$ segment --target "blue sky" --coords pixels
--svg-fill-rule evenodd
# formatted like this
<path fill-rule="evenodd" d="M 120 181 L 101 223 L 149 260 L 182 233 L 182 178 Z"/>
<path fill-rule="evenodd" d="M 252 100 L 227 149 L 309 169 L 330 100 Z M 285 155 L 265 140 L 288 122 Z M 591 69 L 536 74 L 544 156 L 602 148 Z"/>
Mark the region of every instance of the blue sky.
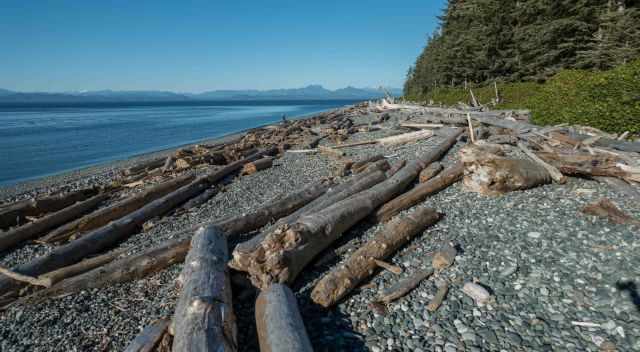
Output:
<path fill-rule="evenodd" d="M 383 85 L 401 87 L 406 72 L 424 46 L 428 35 L 433 32 L 445 0 L 291 1 L 188 1 L 90 0 L 86 1 L 46 0 L 1 0 L 0 5 L 0 88 L 22 91 L 64 91 L 110 89 L 121 90 L 163 90 L 194 92 L 216 89 L 262 89 L 300 87 L 310 84 L 320 84 L 333 89 L 350 85 L 359 87 Z"/>

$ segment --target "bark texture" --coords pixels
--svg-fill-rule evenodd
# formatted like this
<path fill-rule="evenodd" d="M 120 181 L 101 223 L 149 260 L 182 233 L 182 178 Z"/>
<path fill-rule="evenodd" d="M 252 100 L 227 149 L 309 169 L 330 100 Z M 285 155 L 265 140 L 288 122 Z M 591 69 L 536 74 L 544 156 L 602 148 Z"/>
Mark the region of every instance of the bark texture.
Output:
<path fill-rule="evenodd" d="M 231 284 L 226 264 L 229 258 L 226 235 L 214 226 L 198 229 L 191 242 L 191 247 L 181 274 L 179 280 L 182 284 L 182 291 L 176 307 L 173 323 L 174 338 L 172 351 L 177 352 L 204 351 L 237 351 L 237 334 L 232 302 Z"/>

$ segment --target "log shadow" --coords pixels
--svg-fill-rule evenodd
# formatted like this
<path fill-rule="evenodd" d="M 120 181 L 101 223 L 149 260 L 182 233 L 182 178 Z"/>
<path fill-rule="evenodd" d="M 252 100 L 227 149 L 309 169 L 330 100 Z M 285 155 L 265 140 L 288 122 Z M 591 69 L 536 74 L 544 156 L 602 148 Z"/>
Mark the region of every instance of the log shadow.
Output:
<path fill-rule="evenodd" d="M 634 305 L 637 311 L 640 312 L 640 295 L 638 292 L 637 284 L 632 281 L 617 281 L 616 284 L 616 288 L 621 291 L 627 291 L 628 294 L 631 301 Z"/>

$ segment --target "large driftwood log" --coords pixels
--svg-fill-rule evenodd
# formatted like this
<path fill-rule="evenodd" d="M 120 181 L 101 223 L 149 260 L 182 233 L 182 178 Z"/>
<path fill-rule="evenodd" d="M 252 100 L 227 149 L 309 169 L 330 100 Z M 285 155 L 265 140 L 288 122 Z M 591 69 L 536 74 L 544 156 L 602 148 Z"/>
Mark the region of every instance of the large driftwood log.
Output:
<path fill-rule="evenodd" d="M 65 194 L 45 197 L 40 199 L 22 201 L 2 207 L 0 210 L 0 229 L 5 229 L 19 224 L 24 222 L 26 217 L 31 216 L 39 216 L 48 213 L 57 211 L 67 207 L 77 202 L 83 201 L 97 194 L 99 189 L 93 188 L 70 192 Z"/>
<path fill-rule="evenodd" d="M 89 271 L 109 263 L 115 260 L 123 254 L 126 250 L 120 249 L 94 257 L 85 259 L 75 264 L 58 269 L 39 276 L 38 278 L 45 287 L 50 287 L 63 280 Z"/>
<path fill-rule="evenodd" d="M 213 172 L 199 177 L 194 181 L 167 195 L 150 203 L 130 214 L 65 245 L 56 248 L 48 254 L 18 266 L 14 271 L 25 275 L 36 276 L 76 263 L 82 259 L 94 254 L 101 252 L 133 234 L 146 221 L 156 216 L 162 215 L 200 193 L 212 183 L 217 181 L 230 174 L 237 171 L 246 163 L 261 157 L 263 153 L 257 153 L 249 157 L 230 164 Z M 0 295 L 20 287 L 19 284 L 5 277 L 0 276 Z"/>
<path fill-rule="evenodd" d="M 190 250 L 181 274 L 179 280 L 182 284 L 181 296 L 178 300 L 172 324 L 174 333 L 173 352 L 208 351 L 237 351 L 237 334 L 232 302 L 231 284 L 226 264 L 229 258 L 226 238 L 224 233 L 220 232 L 214 225 L 198 230 L 193 237 Z"/>
<path fill-rule="evenodd" d="M 260 349 L 261 351 L 280 352 L 287 352 L 291 351 L 302 352 L 312 352 L 313 348 L 307 335 L 303 321 L 298 309 L 296 298 L 287 286 L 280 284 L 273 284 L 267 289 L 261 292 L 257 299 L 255 313 Z"/>
<path fill-rule="evenodd" d="M 94 209 L 109 196 L 105 194 L 100 194 L 87 200 L 79 202 L 75 204 L 27 224 L 23 226 L 12 229 L 5 233 L 0 233 L 0 252 L 13 247 L 17 245 L 36 238 L 42 235 L 53 228 L 64 224 Z"/>
<path fill-rule="evenodd" d="M 336 203 L 376 185 L 385 180 L 385 176 L 382 171 L 378 170 L 369 173 L 367 172 L 354 176 L 350 181 L 339 185 L 322 196 L 286 217 L 281 219 L 273 226 L 247 241 L 237 245 L 233 252 L 233 259 L 229 264 L 232 268 L 240 270 L 249 266 L 253 260 L 253 253 L 259 249 L 269 233 L 278 228 L 293 223 L 304 215 L 313 214 Z"/>
<path fill-rule="evenodd" d="M 464 167 L 462 163 L 456 163 L 425 183 L 421 183 L 412 189 L 385 204 L 375 212 L 375 217 L 377 221 L 387 221 L 400 212 L 413 206 L 421 202 L 429 196 L 434 194 L 448 187 L 462 178 Z"/>
<path fill-rule="evenodd" d="M 37 303 L 47 298 L 53 298 L 67 295 L 67 294 L 93 288 L 99 288 L 143 278 L 149 275 L 162 270 L 172 265 L 183 261 L 189 249 L 189 239 L 176 239 L 148 249 L 137 254 L 124 257 L 81 274 L 67 278 L 46 289 L 36 292 L 30 296 L 25 297 L 25 301 Z"/>
<path fill-rule="evenodd" d="M 487 151 L 487 146 L 469 145 L 461 150 L 460 154 L 465 168 L 465 175 L 463 179 L 463 183 L 466 189 L 486 195 L 494 196 L 517 190 L 523 190 L 550 183 L 551 178 L 547 170 L 539 164 L 530 160 L 505 158 Z"/>
<path fill-rule="evenodd" d="M 286 224 L 278 228 L 266 236 L 259 247 L 245 258 L 242 263 L 234 262 L 239 270 L 248 272 L 254 285 L 260 288 L 264 288 L 275 282 L 284 283 L 293 281 L 304 267 L 317 255 L 337 239 L 347 230 L 371 213 L 375 208 L 388 201 L 404 190 L 418 175 L 421 170 L 428 164 L 440 158 L 449 148 L 444 149 L 439 147 L 409 163 L 392 177 L 366 190 L 312 214 L 300 217 L 296 222 L 290 225 Z M 457 130 L 454 134 L 447 139 L 448 148 L 454 144 L 461 131 Z"/>
<path fill-rule="evenodd" d="M 172 180 L 152 186 L 140 193 L 136 194 L 107 207 L 98 210 L 65 225 L 51 232 L 41 240 L 44 242 L 51 243 L 67 240 L 75 234 L 81 234 L 96 229 L 105 225 L 112 221 L 120 218 L 140 208 L 146 204 L 167 194 L 183 186 L 194 179 L 194 175 L 185 175 Z"/>
<path fill-rule="evenodd" d="M 170 321 L 167 319 L 159 319 L 145 328 L 126 348 L 123 352 L 153 352 L 160 341 L 166 332 Z"/>
<path fill-rule="evenodd" d="M 443 166 L 438 162 L 434 162 L 421 171 L 419 175 L 419 183 L 423 183 L 428 181 L 434 177 L 443 170 Z"/>
<path fill-rule="evenodd" d="M 269 157 L 267 157 L 255 161 L 250 163 L 245 164 L 242 170 L 241 174 L 244 175 L 250 175 L 262 170 L 269 168 L 273 165 L 273 159 Z"/>
<path fill-rule="evenodd" d="M 425 228 L 434 224 L 440 218 L 440 214 L 429 208 L 421 207 L 406 216 L 399 217 L 388 223 L 369 241 L 355 252 L 340 266 L 324 276 L 316 285 L 311 294 L 313 301 L 325 307 L 331 306 L 337 302 L 360 284 L 363 280 L 372 275 L 377 265 L 375 260 L 383 260 L 391 255 L 415 236 L 423 232 Z"/>
<path fill-rule="evenodd" d="M 566 175 L 592 177 L 597 176 L 612 177 L 639 182 L 640 180 L 640 172 L 634 172 L 627 169 L 621 164 L 619 158 L 605 155 L 595 155 L 579 153 L 556 153 L 540 152 L 536 155 L 555 167 L 561 172 Z"/>

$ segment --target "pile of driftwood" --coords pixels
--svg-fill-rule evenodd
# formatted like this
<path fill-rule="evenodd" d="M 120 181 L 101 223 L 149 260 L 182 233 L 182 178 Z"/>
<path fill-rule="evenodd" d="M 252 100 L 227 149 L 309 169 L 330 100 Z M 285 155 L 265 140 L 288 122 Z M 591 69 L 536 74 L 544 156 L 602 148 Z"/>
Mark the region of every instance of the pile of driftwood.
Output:
<path fill-rule="evenodd" d="M 259 291 L 255 313 L 261 351 L 312 351 L 295 298 L 288 286 L 323 252 L 331 247 L 340 236 L 362 221 L 385 223 L 377 234 L 316 282 L 310 298 L 321 306 L 332 307 L 380 269 L 400 273 L 403 269 L 386 262 L 397 250 L 440 220 L 442 214 L 420 204 L 427 198 L 461 180 L 467 190 L 491 196 L 553 182 L 564 183 L 570 176 L 591 177 L 611 184 L 632 195 L 640 179 L 637 143 L 581 134 L 568 127 L 541 128 L 527 123 L 520 112 L 498 112 L 466 111 L 384 103 L 376 106 L 364 105 L 247 132 L 244 136 L 223 145 L 200 145 L 126 170 L 126 181 L 106 189 L 93 189 L 0 207 L 0 225 L 8 231 L 0 233 L 0 250 L 8 250 L 32 240 L 57 245 L 50 253 L 12 269 L 0 268 L 0 305 L 35 303 L 83 290 L 140 279 L 176 263 L 185 262 L 177 284 L 181 293 L 173 316 L 155 322 L 134 339 L 126 351 L 235 351 L 239 347 L 232 302 L 230 268 L 237 275 L 246 275 Z M 283 195 L 247 214 L 226 218 L 176 234 L 174 239 L 131 255 L 111 248 L 142 229 L 148 221 L 180 208 L 200 205 L 216 192 L 218 181 L 233 173 L 251 174 L 272 166 L 273 158 L 293 146 L 301 150 L 311 149 L 337 157 L 344 166 L 341 175 L 351 175 L 340 182 L 326 178 L 288 195 Z M 443 140 L 428 152 L 390 164 L 382 154 L 359 160 L 347 159 L 341 150 L 373 143 L 387 145 L 413 142 L 438 134 Z M 445 246 L 433 256 L 432 270 L 419 271 L 383 292 L 374 307 L 389 303 L 407 294 L 423 280 L 452 265 L 457 251 L 451 246 Z M 396 128 L 419 130 L 368 143 L 344 143 L 350 135 L 387 121 L 391 113 L 403 115 L 407 121 Z M 583 209 L 586 214 L 605 216 L 617 223 L 638 223 L 606 199 Z M 143 191 L 118 200 L 127 184 L 161 179 L 165 180 Z M 467 283 L 462 290 L 481 304 L 489 299 L 487 290 L 476 283 Z M 380 113 L 376 123 L 357 127 L 351 117 L 373 109 Z M 464 144 L 458 154 L 460 160 L 445 168 L 438 162 L 455 144 Z M 226 238 L 262 229 L 257 235 L 229 250 Z M 437 310 L 450 287 L 442 285 L 428 310 Z M 333 147 L 317 146 L 324 137 L 335 143 Z M 205 165 L 207 170 L 197 176 L 193 169 Z"/>

